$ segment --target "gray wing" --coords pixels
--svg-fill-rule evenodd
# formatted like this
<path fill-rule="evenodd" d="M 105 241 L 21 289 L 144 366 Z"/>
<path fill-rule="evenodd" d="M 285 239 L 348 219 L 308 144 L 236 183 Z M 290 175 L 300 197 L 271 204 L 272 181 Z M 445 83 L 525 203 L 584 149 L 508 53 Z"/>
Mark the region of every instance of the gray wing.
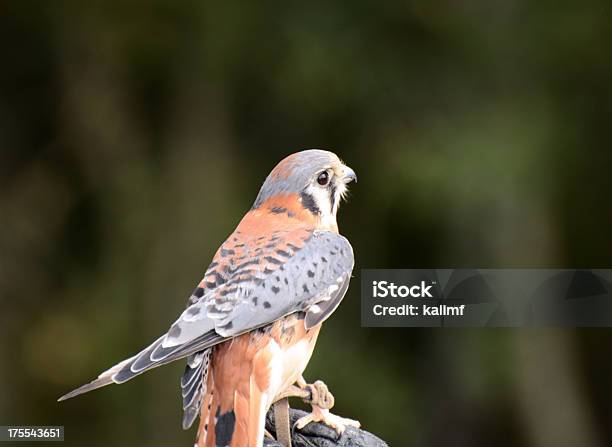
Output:
<path fill-rule="evenodd" d="M 306 311 L 306 325 L 310 327 L 324 321 L 336 308 L 346 292 L 354 263 L 353 252 L 348 240 L 342 236 L 328 231 L 315 231 L 302 247 L 283 259 L 271 258 L 264 269 L 254 274 L 251 280 L 243 282 L 234 287 L 230 284 L 227 289 L 214 291 L 211 295 L 187 308 L 168 333 L 166 345 L 171 346 L 185 344 L 202 333 L 201 328 L 213 325 L 215 333 L 224 338 L 235 336 L 270 323 L 293 312 Z M 275 266 L 274 270 L 269 269 L 271 263 Z M 232 293 L 223 293 L 229 289 Z"/>
<path fill-rule="evenodd" d="M 218 332 L 228 336 L 236 335 L 251 328 L 260 326 L 297 311 L 306 311 L 306 327 L 311 327 L 323 321 L 336 309 L 346 292 L 354 264 L 353 251 L 349 241 L 339 234 L 326 231 L 316 231 L 300 251 L 294 254 L 275 274 L 271 275 L 251 292 L 250 299 L 244 300 L 224 315 L 217 317 L 219 327 L 226 328 L 228 324 L 232 327 Z M 253 302 L 253 297 L 257 297 L 257 306 Z"/>
<path fill-rule="evenodd" d="M 313 231 L 299 240 L 292 239 L 289 233 L 276 232 L 267 240 L 261 241 L 264 245 L 238 256 L 235 249 L 221 247 L 219 260 L 212 263 L 205 278 L 216 278 L 210 288 L 198 287 L 190 299 L 191 303 L 165 334 L 137 355 L 124 361 L 104 372 L 95 380 L 61 397 L 63 400 L 112 383 L 122 383 L 150 369 L 203 351 L 227 339 L 273 322 L 282 317 L 298 311 L 306 311 L 305 325 L 311 327 L 326 319 L 336 308 L 346 292 L 354 263 L 352 247 L 343 236 L 327 231 Z M 232 260 L 222 264 L 224 253 Z"/>

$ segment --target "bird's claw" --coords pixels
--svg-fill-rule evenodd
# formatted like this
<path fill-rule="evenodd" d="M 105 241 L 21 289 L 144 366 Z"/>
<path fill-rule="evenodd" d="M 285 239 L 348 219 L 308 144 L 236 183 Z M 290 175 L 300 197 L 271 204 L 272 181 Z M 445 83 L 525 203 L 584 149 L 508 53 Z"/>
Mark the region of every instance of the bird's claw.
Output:
<path fill-rule="evenodd" d="M 304 403 L 314 406 L 318 406 L 325 409 L 330 409 L 334 406 L 335 400 L 325 383 L 319 380 L 312 384 L 308 384 L 301 378 L 296 383 L 296 385 L 292 385 L 275 397 L 274 402 L 276 402 L 284 398 L 291 397 L 298 397 L 302 399 Z"/>
<path fill-rule="evenodd" d="M 320 422 L 332 428 L 340 435 L 344 432 L 347 426 L 358 428 L 360 428 L 360 422 L 355 420 L 340 417 L 329 412 L 329 410 L 313 405 L 311 413 L 297 420 L 293 427 L 301 429 L 312 422 Z"/>
<path fill-rule="evenodd" d="M 275 400 L 279 400 L 286 397 L 299 397 L 306 403 L 312 406 L 312 412 L 296 421 L 294 428 L 301 429 L 312 422 L 320 422 L 334 429 L 340 436 L 344 431 L 348 425 L 359 429 L 360 425 L 358 421 L 338 416 L 333 414 L 329 411 L 334 405 L 335 400 L 325 383 L 319 380 L 312 384 L 308 384 L 301 376 L 297 382 L 282 393 L 277 396 Z"/>
<path fill-rule="evenodd" d="M 335 402 L 334 396 L 333 396 L 324 382 L 320 380 L 316 380 L 314 384 L 307 384 L 303 387 L 309 392 L 308 398 L 303 399 L 305 403 L 309 404 L 314 407 L 316 406 L 321 408 L 329 410 L 334 406 Z"/>

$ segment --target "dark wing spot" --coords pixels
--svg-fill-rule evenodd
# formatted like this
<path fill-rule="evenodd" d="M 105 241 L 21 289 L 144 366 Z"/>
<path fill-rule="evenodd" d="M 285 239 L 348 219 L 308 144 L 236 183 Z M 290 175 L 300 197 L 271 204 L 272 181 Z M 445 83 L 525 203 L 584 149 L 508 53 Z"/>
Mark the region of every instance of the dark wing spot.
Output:
<path fill-rule="evenodd" d="M 289 285 L 288 284 L 288 278 L 285 277 L 284 280 L 285 284 Z"/>
<path fill-rule="evenodd" d="M 223 290 L 222 289 L 219 293 L 220 296 L 225 296 L 229 294 L 235 293 L 237 290 L 237 288 L 235 287 L 228 287 Z"/>
<path fill-rule="evenodd" d="M 230 282 L 233 285 L 237 285 L 249 282 L 252 280 L 253 276 L 250 271 L 246 271 L 247 274 L 243 276 L 238 277 Z"/>
<path fill-rule="evenodd" d="M 222 248 L 220 252 L 221 256 L 224 257 L 228 256 L 229 255 L 234 255 L 235 253 L 236 252 L 232 249 L 224 249 Z"/>
<path fill-rule="evenodd" d="M 308 269 L 307 274 L 310 278 L 313 278 L 315 275 L 314 271 L 310 270 L 309 271 Z"/>
<path fill-rule="evenodd" d="M 246 267 L 251 265 L 255 265 L 259 263 L 259 260 L 257 259 L 253 259 L 242 263 L 237 266 L 236 265 L 236 270 L 240 270 L 245 268 Z"/>
<path fill-rule="evenodd" d="M 268 301 L 264 301 L 263 305 L 265 309 L 266 308 L 267 309 L 271 307 L 271 305 Z"/>
<path fill-rule="evenodd" d="M 326 258 L 325 257 L 321 257 L 321 261 L 324 263 L 327 263 L 328 262 Z"/>
<path fill-rule="evenodd" d="M 217 272 L 215 272 L 216 281 L 216 285 L 219 286 L 227 282 L 226 278 L 225 278 Z"/>
<path fill-rule="evenodd" d="M 258 296 L 257 298 L 256 296 L 252 298 L 252 301 L 254 305 L 257 305 L 258 301 Z"/>
<path fill-rule="evenodd" d="M 192 316 L 198 315 L 201 311 L 201 308 L 199 307 L 190 307 L 187 311 L 187 315 Z"/>
<path fill-rule="evenodd" d="M 290 253 L 284 250 L 280 249 L 279 249 L 275 251 L 277 252 L 276 253 L 281 256 L 288 258 L 291 256 Z"/>
<path fill-rule="evenodd" d="M 303 291 L 307 293 L 309 293 L 309 290 L 306 284 L 304 284 L 303 287 Z"/>
<path fill-rule="evenodd" d="M 174 324 L 171 328 L 168 333 L 168 336 L 171 338 L 176 338 L 180 336 L 182 330 L 181 329 L 177 324 Z"/>
<path fill-rule="evenodd" d="M 201 298 L 204 294 L 204 288 L 200 287 L 197 287 L 192 294 L 198 298 Z"/>
<path fill-rule="evenodd" d="M 301 250 L 299 249 L 301 248 L 291 243 L 286 243 L 287 247 L 295 251 Z"/>
<path fill-rule="evenodd" d="M 271 256 L 266 256 L 264 259 L 270 263 L 273 264 L 279 265 L 283 263 L 284 262 L 280 260 Z"/>
<path fill-rule="evenodd" d="M 276 286 L 272 286 L 271 289 L 275 294 L 278 294 L 280 292 L 280 288 Z"/>

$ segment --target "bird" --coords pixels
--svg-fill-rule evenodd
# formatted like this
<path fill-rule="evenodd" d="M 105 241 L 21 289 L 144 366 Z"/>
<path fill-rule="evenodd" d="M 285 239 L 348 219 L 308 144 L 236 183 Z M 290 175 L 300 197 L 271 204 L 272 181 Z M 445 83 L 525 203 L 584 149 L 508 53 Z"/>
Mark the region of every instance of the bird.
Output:
<path fill-rule="evenodd" d="M 273 403 L 291 387 L 303 389 L 307 386 L 303 373 L 312 355 L 322 323 L 336 310 L 347 291 L 354 264 L 353 249 L 348 240 L 338 232 L 337 216 L 340 203 L 346 196 L 349 182 L 357 180 L 355 172 L 333 152 L 317 149 L 310 149 L 291 154 L 279 162 L 266 178 L 251 208 L 216 252 L 202 279 L 192 293 L 184 310 L 168 331 L 140 352 L 103 372 L 94 380 L 60 397 L 62 401 L 110 384 L 121 384 L 153 368 L 186 358 L 186 367 L 180 382 L 183 402 L 183 429 L 190 428 L 199 415 L 200 421 L 195 444 L 202 447 L 262 447 L 265 430 L 265 415 Z M 312 412 L 295 423 L 300 428 L 311 422 L 322 422 L 341 432 L 348 426 L 360 427 L 358 422 L 332 414 L 326 409 L 312 402 Z"/>

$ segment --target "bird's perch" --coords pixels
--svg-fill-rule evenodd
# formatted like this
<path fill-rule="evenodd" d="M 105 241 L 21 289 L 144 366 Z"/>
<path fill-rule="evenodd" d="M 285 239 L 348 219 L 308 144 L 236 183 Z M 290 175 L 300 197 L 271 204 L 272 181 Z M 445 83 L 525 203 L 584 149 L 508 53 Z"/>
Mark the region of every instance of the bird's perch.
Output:
<path fill-rule="evenodd" d="M 386 443 L 374 435 L 366 431 L 351 427 L 347 427 L 345 431 L 339 436 L 334 429 L 320 423 L 311 423 L 300 430 L 292 429 L 291 432 L 292 447 L 389 447 Z M 266 419 L 266 430 L 276 437 L 275 423 L 274 418 L 274 411 L 271 409 L 268 413 Z M 298 419 L 306 415 L 306 413 L 302 411 L 294 409 L 289 409 L 290 425 L 292 427 Z M 284 447 L 281 443 L 272 439 L 264 439 L 264 447 Z"/>

